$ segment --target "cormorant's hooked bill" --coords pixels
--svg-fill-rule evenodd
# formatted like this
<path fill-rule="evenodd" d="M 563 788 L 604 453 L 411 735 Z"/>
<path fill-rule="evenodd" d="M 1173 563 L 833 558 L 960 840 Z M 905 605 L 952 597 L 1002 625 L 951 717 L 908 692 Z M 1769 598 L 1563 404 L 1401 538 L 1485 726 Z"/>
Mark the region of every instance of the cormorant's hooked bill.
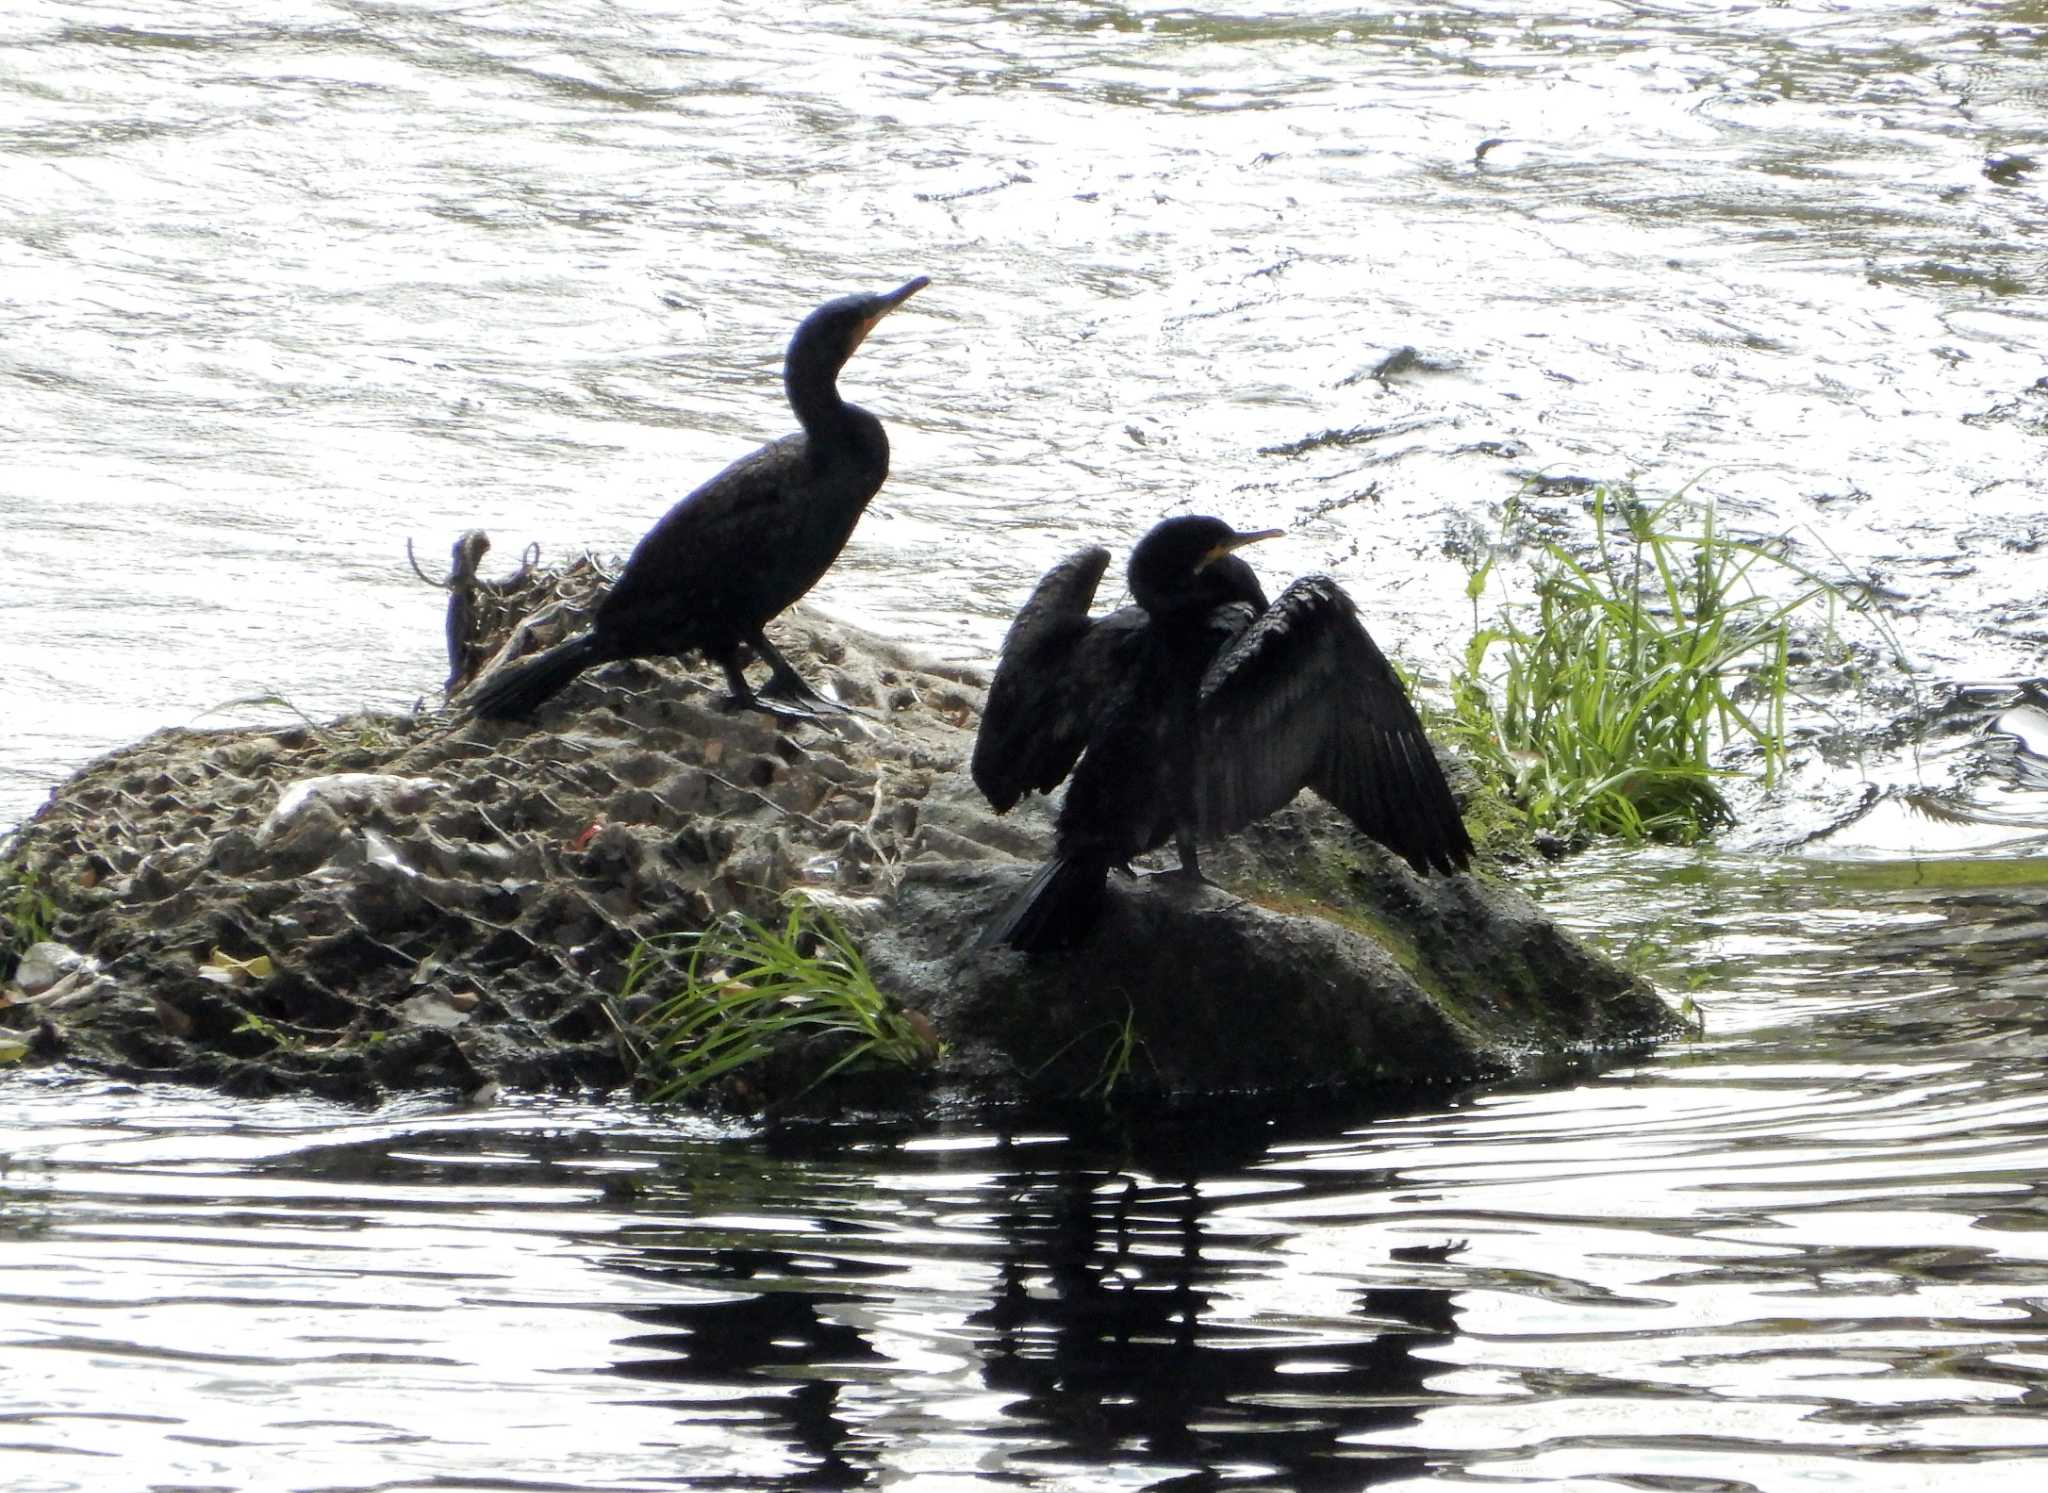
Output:
<path fill-rule="evenodd" d="M 930 285 L 929 276 L 916 276 L 895 291 L 873 297 L 875 307 L 862 320 L 858 330 L 851 340 L 847 355 L 857 349 L 876 325 L 911 296 Z"/>
<path fill-rule="evenodd" d="M 1360 622 L 1352 599 L 1329 577 L 1314 574 L 1291 583 L 1270 606 L 1255 575 L 1234 551 L 1280 531 L 1239 532 L 1215 517 L 1165 519 L 1138 542 L 1126 572 L 1135 605 L 1092 619 L 1088 610 L 1110 556 L 1101 547 L 1080 551 L 1047 571 L 1009 628 L 973 753 L 972 776 L 996 811 L 1070 780 L 1057 820 L 1054 856 L 981 939 L 1030 951 L 1070 946 L 1085 937 L 1104 904 L 1106 871 L 1173 839 L 1181 858 L 1177 875 L 1200 879 L 1197 841 L 1233 833 L 1312 788 L 1421 873 L 1458 871 L 1470 863 L 1472 843 L 1405 689 Z"/>
<path fill-rule="evenodd" d="M 726 705 L 801 718 L 845 707 L 814 692 L 766 638 L 765 624 L 809 591 L 836 559 L 888 471 L 889 441 L 876 416 L 844 400 L 836 387 L 840 371 L 874 326 L 931 282 L 921 275 L 886 293 L 842 296 L 817 307 L 797 326 L 784 359 L 784 392 L 801 429 L 744 455 L 683 498 L 641 539 L 584 633 L 493 671 L 472 688 L 461 704 L 478 717 L 509 718 L 527 715 L 589 666 L 626 658 L 700 651 L 722 669 L 730 692 Z M 743 648 L 769 664 L 768 684 L 756 693 L 742 673 Z"/>
<path fill-rule="evenodd" d="M 1258 531 L 1236 532 L 1213 545 L 1196 564 L 1195 569 L 1199 571 L 1206 569 L 1217 560 L 1248 544 L 1274 538 L 1283 537 L 1285 531 L 1278 529 L 1268 529 Z"/>

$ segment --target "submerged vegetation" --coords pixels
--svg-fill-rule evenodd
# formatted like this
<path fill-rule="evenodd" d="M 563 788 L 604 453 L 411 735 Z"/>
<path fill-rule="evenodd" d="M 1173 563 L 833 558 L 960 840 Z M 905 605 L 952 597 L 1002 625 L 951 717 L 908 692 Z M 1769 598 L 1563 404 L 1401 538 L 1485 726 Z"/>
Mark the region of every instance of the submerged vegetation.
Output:
<path fill-rule="evenodd" d="M 1077 1091 L 1080 1097 L 1097 1096 L 1105 1106 L 1110 1105 L 1118 1088 L 1131 1076 L 1136 1058 L 1145 1045 L 1137 1030 L 1137 1013 L 1127 998 L 1125 1015 L 1119 1020 L 1104 1021 L 1083 1031 L 1059 1047 L 1034 1070 L 1032 1076 L 1037 1079 L 1074 1048 L 1107 1037 L 1094 1076 Z"/>
<path fill-rule="evenodd" d="M 1520 807 L 1531 831 L 1573 840 L 1602 835 L 1689 844 L 1734 820 L 1721 784 L 1733 773 L 1717 761 L 1732 747 L 1746 747 L 1765 786 L 1773 785 L 1784 760 L 1786 705 L 1794 620 L 1815 603 L 1845 601 L 1842 591 L 1765 544 L 1731 538 L 1718 527 L 1714 508 L 1680 495 L 1652 507 L 1625 490 L 1595 488 L 1589 501 L 1594 536 L 1587 552 L 1575 554 L 1554 540 L 1542 540 L 1530 558 L 1530 590 L 1499 601 L 1490 620 L 1480 610 L 1499 558 L 1492 550 L 1469 558 L 1474 630 L 1455 678 L 1447 730 L 1484 781 Z M 1774 594 L 1761 583 L 1764 573 L 1785 584 Z"/>
<path fill-rule="evenodd" d="M 700 1094 L 707 1085 L 801 1045 L 818 1060 L 800 1085 L 801 1093 L 848 1069 L 894 1066 L 914 1070 L 931 1066 L 943 1051 L 929 1022 L 879 991 L 857 946 L 836 917 L 807 899 L 792 895 L 779 928 L 736 914 L 702 931 L 678 935 L 674 942 L 689 950 L 680 966 L 683 985 L 640 1018 L 633 1043 L 640 1090 L 654 1103 L 674 1102 Z M 654 943 L 642 943 L 634 952 L 618 999 L 630 1000 L 657 971 L 676 969 L 677 959 Z"/>

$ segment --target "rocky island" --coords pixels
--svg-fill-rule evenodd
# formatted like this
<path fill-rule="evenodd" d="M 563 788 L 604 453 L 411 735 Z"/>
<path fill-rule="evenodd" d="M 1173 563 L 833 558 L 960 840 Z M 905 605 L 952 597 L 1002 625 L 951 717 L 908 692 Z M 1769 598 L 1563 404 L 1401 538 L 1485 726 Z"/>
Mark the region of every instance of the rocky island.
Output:
<path fill-rule="evenodd" d="M 1467 1083 L 1545 1059 L 1637 1048 L 1673 1030 L 1674 1015 L 1645 983 L 1566 935 L 1494 871 L 1422 878 L 1308 796 L 1203 859 L 1224 890 L 1116 880 L 1110 913 L 1083 949 L 1044 957 L 975 948 L 978 933 L 1030 875 L 1051 840 L 1048 806 L 1035 799 L 1000 819 L 979 799 L 966 770 L 986 681 L 797 608 L 777 624 L 778 642 L 802 672 L 861 713 L 811 724 L 722 710 L 718 671 L 660 660 L 618 663 L 580 678 L 530 722 L 480 721 L 440 708 L 275 728 L 167 729 L 85 766 L 0 847 L 0 1049 L 19 1063 L 67 1062 L 119 1076 L 196 1082 L 241 1095 L 299 1091 L 364 1102 L 403 1090 L 615 1088 L 637 1078 L 647 1016 L 681 981 L 681 961 L 647 957 L 737 914 L 775 923 L 793 893 L 826 910 L 851 933 L 880 989 L 930 1037 L 928 1059 L 913 1068 L 847 1066 L 821 1085 L 834 1045 L 807 1037 L 707 1090 L 704 1098 L 755 1109 L 846 1105 L 916 1115 L 948 1108 L 1120 1102 L 1169 1105 Z M 579 626 L 603 578 L 586 562 L 461 591 L 450 617 L 454 686 L 496 652 L 546 644 Z"/>

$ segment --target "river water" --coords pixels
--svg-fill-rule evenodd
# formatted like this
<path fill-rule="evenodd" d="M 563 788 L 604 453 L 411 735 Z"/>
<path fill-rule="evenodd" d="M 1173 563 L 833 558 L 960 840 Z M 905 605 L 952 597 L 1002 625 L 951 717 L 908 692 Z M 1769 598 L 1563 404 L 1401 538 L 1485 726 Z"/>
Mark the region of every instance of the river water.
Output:
<path fill-rule="evenodd" d="M 1123 544 L 1171 510 L 1288 529 L 1259 559 L 1271 575 L 1326 567 L 1356 591 L 1378 636 L 1426 679 L 1442 675 L 1471 620 L 1460 558 L 1515 493 L 1571 533 L 1586 478 L 1712 499 L 1726 521 L 1886 600 L 1853 685 L 1816 696 L 1794 773 L 1714 852 L 1601 853 L 1531 877 L 1530 890 L 1701 1010 L 1705 1033 L 1618 1070 L 1391 1115 L 1330 1115 L 1212 1133 L 1011 1134 L 978 1127 L 779 1143 L 593 1102 L 351 1112 L 17 1074 L 0 1089 L 0 1477 L 26 1489 L 1498 1486 L 1721 1489 L 2035 1487 L 2048 1459 L 2048 1010 L 2046 585 L 2048 6 L 2034 3 L 1420 3 L 1392 9 L 973 3 L 0 5 L 0 534 L 0 823 L 24 816 L 72 766 L 152 728 L 409 706 L 440 679 L 440 599 L 405 564 L 408 538 L 434 573 L 461 529 L 488 528 L 494 556 L 618 554 L 687 486 L 789 423 L 774 382 L 788 328 L 826 294 L 934 280 L 867 342 L 844 382 L 891 427 L 896 471 L 815 602 L 956 658 L 983 659 L 1037 570 L 1082 540 Z"/>

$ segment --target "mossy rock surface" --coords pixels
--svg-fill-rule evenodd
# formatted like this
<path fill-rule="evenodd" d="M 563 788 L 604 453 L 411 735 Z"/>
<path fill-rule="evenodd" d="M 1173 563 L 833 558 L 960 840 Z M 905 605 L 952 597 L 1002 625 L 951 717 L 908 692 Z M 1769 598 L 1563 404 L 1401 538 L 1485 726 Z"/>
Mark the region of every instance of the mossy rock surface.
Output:
<path fill-rule="evenodd" d="M 0 1026 L 28 1045 L 27 1062 L 67 1061 L 124 1076 L 194 1081 L 238 1093 L 310 1092 L 369 1100 L 399 1090 L 611 1088 L 631 1078 L 634 1019 L 663 988 L 627 1009 L 614 999 L 640 940 L 695 931 L 733 910 L 772 922 L 783 895 L 800 890 L 831 907 L 857 935 L 886 991 L 932 1018 L 947 1053 L 932 1073 L 851 1075 L 803 1098 L 921 1114 L 943 1105 L 1096 1104 L 1103 1092 L 1162 1103 L 1469 1082 L 1551 1055 L 1635 1049 L 1671 1031 L 1675 1019 L 1647 986 L 1554 928 L 1529 901 L 1493 874 L 1421 879 L 1308 798 L 1204 858 L 1210 873 L 1242 896 L 1118 880 L 1105 922 L 1084 949 L 1044 959 L 972 948 L 989 915 L 1020 887 L 1051 838 L 1043 801 L 993 817 L 966 776 L 982 681 L 798 609 L 774 628 L 792 662 L 864 714 L 818 725 L 723 711 L 716 672 L 662 660 L 592 670 L 523 724 L 370 714 L 312 728 L 162 731 L 81 769 L 0 850 L 0 879 L 26 878 L 49 905 L 47 934 L 88 961 L 45 988 L 0 987 Z M 724 1098 L 773 1107 L 805 1088 L 804 1062 L 793 1057 L 724 1090 Z"/>
<path fill-rule="evenodd" d="M 863 935 L 869 958 L 882 984 L 926 991 L 927 1010 L 951 1044 L 951 1078 L 979 1095 L 1055 1105 L 1080 1093 L 1170 1105 L 1227 1098 L 1295 1101 L 1310 1093 L 1397 1096 L 1511 1074 L 1533 1063 L 1637 1047 L 1672 1030 L 1669 1008 L 1637 978 L 1563 933 L 1515 888 L 1489 875 L 1420 878 L 1318 803 L 1298 803 L 1204 862 L 1220 888 L 1191 887 L 1169 879 L 1115 880 L 1109 910 L 1087 945 L 1069 954 L 1031 957 L 972 948 L 981 926 L 1030 878 L 1028 865 L 992 873 L 985 860 L 913 863 L 884 921 Z"/>

